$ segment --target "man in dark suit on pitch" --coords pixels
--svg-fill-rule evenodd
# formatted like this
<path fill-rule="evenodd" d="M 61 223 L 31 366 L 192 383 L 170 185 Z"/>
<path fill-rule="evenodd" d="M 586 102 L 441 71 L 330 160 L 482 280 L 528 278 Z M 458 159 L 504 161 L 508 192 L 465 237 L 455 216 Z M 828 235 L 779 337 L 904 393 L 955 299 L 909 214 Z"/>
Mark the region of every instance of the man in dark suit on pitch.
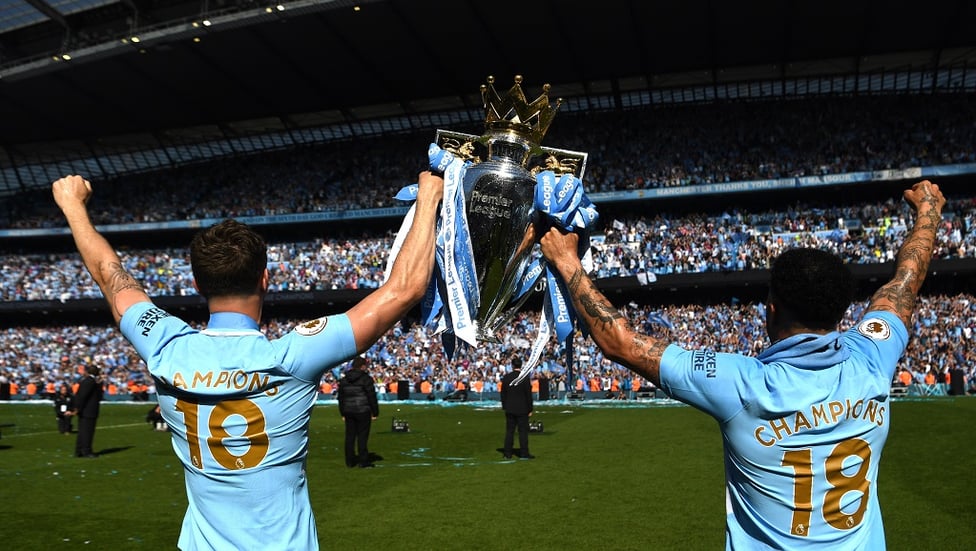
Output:
<path fill-rule="evenodd" d="M 345 459 L 348 467 L 373 468 L 368 449 L 368 441 L 371 424 L 379 415 L 379 408 L 373 379 L 368 372 L 367 362 L 361 355 L 353 359 L 350 369 L 338 383 L 338 403 L 340 413 L 345 423 Z"/>
<path fill-rule="evenodd" d="M 533 408 L 531 382 L 527 376 L 514 385 L 521 372 L 522 360 L 515 356 L 511 361 L 512 371 L 503 376 L 501 388 L 501 400 L 506 419 L 506 432 L 504 442 L 503 452 L 505 459 L 511 459 L 513 455 L 513 449 L 514 433 L 517 426 L 519 434 L 519 459 L 535 459 L 529 452 L 528 439 L 529 421 Z"/>
<path fill-rule="evenodd" d="M 100 402 L 102 398 L 102 391 L 101 382 L 97 379 L 100 369 L 96 366 L 82 364 L 79 369 L 83 376 L 79 384 L 78 390 L 74 398 L 74 415 L 78 417 L 78 430 L 76 444 L 75 457 L 92 458 L 98 457 L 93 451 L 92 446 L 96 422 L 99 414 Z"/>

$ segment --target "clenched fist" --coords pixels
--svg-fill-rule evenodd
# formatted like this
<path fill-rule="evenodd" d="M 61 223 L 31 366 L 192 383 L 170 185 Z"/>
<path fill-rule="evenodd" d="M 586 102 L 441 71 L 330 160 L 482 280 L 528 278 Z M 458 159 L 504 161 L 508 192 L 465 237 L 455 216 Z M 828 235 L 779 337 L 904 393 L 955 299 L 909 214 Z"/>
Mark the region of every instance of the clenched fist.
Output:
<path fill-rule="evenodd" d="M 92 188 L 91 183 L 80 176 L 76 175 L 70 175 L 55 181 L 52 185 L 52 193 L 57 204 L 63 211 L 69 208 L 79 205 L 84 205 L 92 195 Z"/>

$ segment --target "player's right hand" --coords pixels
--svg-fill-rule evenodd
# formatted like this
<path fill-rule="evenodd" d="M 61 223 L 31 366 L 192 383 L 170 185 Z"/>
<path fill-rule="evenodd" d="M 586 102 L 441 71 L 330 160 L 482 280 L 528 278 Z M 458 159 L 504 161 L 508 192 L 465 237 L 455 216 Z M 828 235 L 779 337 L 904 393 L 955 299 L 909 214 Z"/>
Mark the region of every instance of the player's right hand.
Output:
<path fill-rule="evenodd" d="M 92 195 L 92 187 L 90 182 L 78 175 L 70 175 L 55 181 L 52 185 L 52 191 L 56 204 L 63 210 L 68 207 L 78 204 L 85 204 Z"/>

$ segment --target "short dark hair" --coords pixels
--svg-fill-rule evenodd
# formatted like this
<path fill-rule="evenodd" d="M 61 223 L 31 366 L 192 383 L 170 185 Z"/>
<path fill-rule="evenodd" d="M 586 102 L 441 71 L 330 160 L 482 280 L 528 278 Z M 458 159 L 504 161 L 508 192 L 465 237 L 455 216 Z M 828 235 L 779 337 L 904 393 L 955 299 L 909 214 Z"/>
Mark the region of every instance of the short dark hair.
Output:
<path fill-rule="evenodd" d="M 771 300 L 796 322 L 811 329 L 830 330 L 835 329 L 853 300 L 855 287 L 852 273 L 839 257 L 827 251 L 809 248 L 795 248 L 784 251 L 773 262 L 770 275 L 770 286 Z"/>
<path fill-rule="evenodd" d="M 520 357 L 516 356 L 512 358 L 511 363 L 513 369 L 520 369 L 522 366 L 522 361 Z"/>
<path fill-rule="evenodd" d="M 351 367 L 357 369 L 362 369 L 366 367 L 367 363 L 366 359 L 361 356 L 356 356 L 352 361 Z"/>
<path fill-rule="evenodd" d="M 190 250 L 191 269 L 199 292 L 206 298 L 222 296 L 247 296 L 257 292 L 261 277 L 267 267 L 267 245 L 263 238 L 248 226 L 233 219 L 227 219 L 197 233 L 191 241 Z"/>

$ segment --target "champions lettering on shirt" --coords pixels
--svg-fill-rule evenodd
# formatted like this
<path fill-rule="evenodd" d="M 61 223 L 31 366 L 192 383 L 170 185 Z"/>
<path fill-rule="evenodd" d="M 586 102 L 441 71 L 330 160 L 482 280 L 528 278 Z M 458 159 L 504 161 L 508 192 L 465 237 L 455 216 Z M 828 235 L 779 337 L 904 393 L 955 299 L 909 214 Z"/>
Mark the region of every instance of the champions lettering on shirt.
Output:
<path fill-rule="evenodd" d="M 853 403 L 848 398 L 845 402 L 837 401 L 824 402 L 810 406 L 809 416 L 802 411 L 798 411 L 793 415 L 771 420 L 755 429 L 754 436 L 761 445 L 768 447 L 772 446 L 781 440 L 798 433 L 828 425 L 832 425 L 844 420 L 857 420 L 873 423 L 880 427 L 884 425 L 886 407 L 873 399 L 860 399 Z"/>
<path fill-rule="evenodd" d="M 165 383 L 178 389 L 189 390 L 200 388 L 221 388 L 229 390 L 233 389 L 250 393 L 263 392 L 270 397 L 277 394 L 281 381 L 271 382 L 270 375 L 257 373 L 248 373 L 242 370 L 234 371 L 210 371 L 204 372 L 194 371 L 189 383 L 181 372 L 175 372 L 171 382 L 164 377 L 158 377 Z"/>

